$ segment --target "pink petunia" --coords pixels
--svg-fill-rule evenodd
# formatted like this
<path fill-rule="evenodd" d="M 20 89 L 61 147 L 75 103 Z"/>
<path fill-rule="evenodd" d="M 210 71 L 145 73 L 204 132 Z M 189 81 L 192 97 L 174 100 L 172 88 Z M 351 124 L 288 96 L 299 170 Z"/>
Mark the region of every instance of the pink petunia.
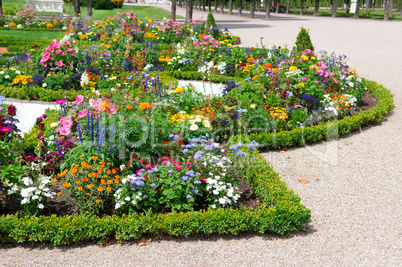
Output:
<path fill-rule="evenodd" d="M 71 128 L 73 124 L 73 121 L 69 120 L 63 120 L 62 125 L 63 127 L 67 128 Z"/>
<path fill-rule="evenodd" d="M 57 64 L 57 66 L 61 67 L 66 65 L 61 61 L 58 61 Z"/>
<path fill-rule="evenodd" d="M 78 118 L 84 118 L 86 116 L 87 112 L 86 108 L 85 110 L 84 108 L 82 111 L 78 113 Z"/>
<path fill-rule="evenodd" d="M 60 128 L 60 132 L 59 130 L 60 135 L 67 136 L 71 133 L 71 132 L 70 128 L 65 128 L 64 127 Z"/>
<path fill-rule="evenodd" d="M 84 96 L 83 95 L 79 95 L 76 97 L 76 101 L 72 103 L 78 105 L 83 102 L 84 98 Z"/>
<path fill-rule="evenodd" d="M 336 78 L 333 78 L 334 83 L 337 84 L 338 82 Z"/>

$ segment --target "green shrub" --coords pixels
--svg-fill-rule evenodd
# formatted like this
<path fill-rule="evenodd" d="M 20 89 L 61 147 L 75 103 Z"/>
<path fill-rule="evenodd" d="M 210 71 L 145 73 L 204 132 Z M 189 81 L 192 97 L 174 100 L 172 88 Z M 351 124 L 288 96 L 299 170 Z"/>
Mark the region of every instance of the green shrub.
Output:
<path fill-rule="evenodd" d="M 208 31 L 211 27 L 213 28 L 217 28 L 217 27 L 213 14 L 210 12 L 209 12 L 207 17 L 205 30 Z"/>
<path fill-rule="evenodd" d="M 93 3 L 93 5 L 94 9 L 111 10 L 115 8 L 115 6 L 112 2 L 111 0 L 94 0 Z"/>
<path fill-rule="evenodd" d="M 301 27 L 300 31 L 296 39 L 295 45 L 296 49 L 298 52 L 302 52 L 306 50 L 307 49 L 314 51 L 314 47 L 311 41 L 310 34 L 309 36 L 309 31 Z"/>

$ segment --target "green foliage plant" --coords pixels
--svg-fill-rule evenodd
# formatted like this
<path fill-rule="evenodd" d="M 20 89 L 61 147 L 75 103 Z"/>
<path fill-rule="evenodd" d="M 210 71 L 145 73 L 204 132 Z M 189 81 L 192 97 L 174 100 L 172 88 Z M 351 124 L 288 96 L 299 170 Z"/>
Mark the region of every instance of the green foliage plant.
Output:
<path fill-rule="evenodd" d="M 306 50 L 307 49 L 311 49 L 309 50 L 314 51 L 314 47 L 311 40 L 309 32 L 309 30 L 307 30 L 301 26 L 300 31 L 296 39 L 295 45 L 296 51 L 300 52 L 300 53 Z"/>

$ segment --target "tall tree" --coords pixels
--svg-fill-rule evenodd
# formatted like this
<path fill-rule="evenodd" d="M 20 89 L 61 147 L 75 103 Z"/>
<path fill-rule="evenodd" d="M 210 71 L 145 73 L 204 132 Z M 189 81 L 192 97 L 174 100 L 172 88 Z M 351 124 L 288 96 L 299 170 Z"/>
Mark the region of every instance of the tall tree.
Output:
<path fill-rule="evenodd" d="M 87 17 L 90 19 L 92 16 L 92 0 L 87 0 Z"/>
<path fill-rule="evenodd" d="M 217 13 L 217 9 L 218 3 L 219 0 L 215 0 L 214 3 L 214 12 Z"/>
<path fill-rule="evenodd" d="M 296 0 L 293 0 L 293 12 L 295 15 L 296 11 Z"/>
<path fill-rule="evenodd" d="M 356 7 L 354 15 L 353 19 L 354 17 L 354 19 L 358 19 L 359 17 L 360 4 L 360 0 L 357 0 L 356 3 Z"/>
<path fill-rule="evenodd" d="M 176 0 L 172 0 L 171 3 L 171 20 L 174 21 L 176 20 Z"/>
<path fill-rule="evenodd" d="M 276 0 L 276 8 L 275 13 L 279 14 L 277 13 L 279 13 L 280 5 L 280 0 Z"/>
<path fill-rule="evenodd" d="M 224 14 L 224 12 L 225 0 L 220 0 L 220 13 L 223 14 Z"/>
<path fill-rule="evenodd" d="M 74 17 L 78 17 L 81 12 L 80 9 L 80 2 L 79 0 L 75 0 L 73 1 L 74 9 Z"/>
<path fill-rule="evenodd" d="M 266 0 L 266 13 L 265 18 L 266 20 L 270 20 L 270 14 L 271 4 L 271 0 Z"/>
<path fill-rule="evenodd" d="M 211 12 L 211 0 L 208 0 L 208 11 Z"/>
<path fill-rule="evenodd" d="M 254 18 L 255 12 L 255 0 L 250 0 L 250 18 Z"/>
<path fill-rule="evenodd" d="M 242 4 L 243 0 L 239 0 L 239 16 L 242 16 Z"/>
<path fill-rule="evenodd" d="M 286 9 L 285 13 L 288 14 L 289 14 L 290 2 L 290 0 L 286 0 Z"/>
<path fill-rule="evenodd" d="M 320 0 L 315 0 L 315 1 L 314 16 L 318 16 L 318 14 L 320 6 Z"/>
<path fill-rule="evenodd" d="M 188 24 L 192 18 L 193 8 L 193 0 L 186 0 L 186 16 L 185 20 L 186 24 Z"/>
<path fill-rule="evenodd" d="M 336 17 L 336 15 L 338 4 L 337 0 L 333 0 L 332 15 L 332 17 Z"/>
<path fill-rule="evenodd" d="M 229 0 L 229 9 L 228 13 L 229 15 L 233 15 L 233 0 Z"/>

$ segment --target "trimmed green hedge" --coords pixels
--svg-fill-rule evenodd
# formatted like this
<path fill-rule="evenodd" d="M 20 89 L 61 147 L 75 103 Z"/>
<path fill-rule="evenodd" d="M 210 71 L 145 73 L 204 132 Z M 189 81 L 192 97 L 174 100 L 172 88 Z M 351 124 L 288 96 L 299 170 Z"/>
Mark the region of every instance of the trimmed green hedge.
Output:
<path fill-rule="evenodd" d="M 51 246 L 81 243 L 90 241 L 102 244 L 109 237 L 114 237 L 119 241 L 140 239 L 145 236 L 157 237 L 166 236 L 186 236 L 201 234 L 237 234 L 245 232 L 256 232 L 260 233 L 271 232 L 282 234 L 302 229 L 311 221 L 310 211 L 300 204 L 300 198 L 287 188 L 285 183 L 281 181 L 279 176 L 258 152 L 248 151 L 248 156 L 242 159 L 232 159 L 242 166 L 246 166 L 246 176 L 255 192 L 264 203 L 257 208 L 223 209 L 182 213 L 160 214 L 137 214 L 126 216 L 108 216 L 101 218 L 87 214 L 58 217 L 54 215 L 50 216 L 28 217 L 19 217 L 15 215 L 4 215 L 0 217 L 0 243 L 6 244 L 11 243 L 36 242 Z M 252 163 L 247 169 L 247 163 Z"/>
<path fill-rule="evenodd" d="M 306 143 L 313 143 L 322 140 L 326 140 L 334 138 L 338 136 L 343 136 L 357 129 L 362 126 L 380 122 L 382 118 L 386 116 L 388 112 L 394 108 L 393 98 L 393 94 L 387 89 L 373 81 L 366 81 L 368 90 L 378 101 L 377 105 L 371 109 L 352 116 L 348 116 L 338 121 L 333 121 L 302 128 L 297 128 L 290 131 L 283 131 L 275 133 L 262 132 L 260 133 L 254 133 L 247 135 L 242 135 L 240 139 L 244 142 L 249 142 L 253 140 L 263 146 L 263 149 L 272 149 L 303 145 Z"/>

